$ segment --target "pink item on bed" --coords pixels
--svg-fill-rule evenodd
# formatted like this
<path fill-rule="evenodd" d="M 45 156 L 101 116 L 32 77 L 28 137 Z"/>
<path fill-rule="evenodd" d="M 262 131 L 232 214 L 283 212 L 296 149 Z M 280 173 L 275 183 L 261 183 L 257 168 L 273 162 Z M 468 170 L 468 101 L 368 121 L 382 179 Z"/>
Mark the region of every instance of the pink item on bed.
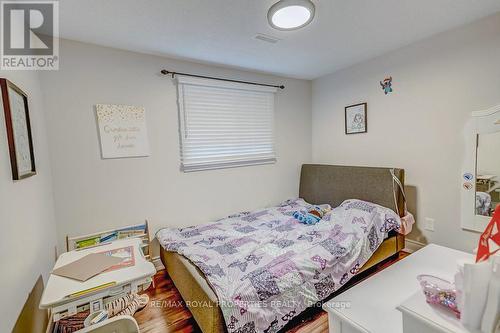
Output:
<path fill-rule="evenodd" d="M 413 215 L 410 212 L 406 211 L 406 215 L 402 217 L 401 218 L 401 228 L 399 229 L 399 233 L 404 235 L 408 235 L 412 230 L 412 226 L 415 224 L 415 220 Z"/>

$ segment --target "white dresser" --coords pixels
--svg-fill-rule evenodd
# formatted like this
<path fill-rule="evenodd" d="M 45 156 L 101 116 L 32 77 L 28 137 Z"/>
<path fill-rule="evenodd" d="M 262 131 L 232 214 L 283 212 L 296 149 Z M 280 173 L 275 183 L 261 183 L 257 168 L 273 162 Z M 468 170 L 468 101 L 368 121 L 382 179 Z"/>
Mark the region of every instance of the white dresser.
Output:
<path fill-rule="evenodd" d="M 425 297 L 422 292 L 417 292 L 396 308 L 402 313 L 403 323 L 403 333 L 420 333 L 424 332 L 429 333 L 475 333 L 475 331 L 468 330 L 461 324 L 454 314 L 440 307 L 430 305 L 426 301 Z"/>
<path fill-rule="evenodd" d="M 473 255 L 463 252 L 432 244 L 418 251 L 378 273 L 324 304 L 323 309 L 329 313 L 329 333 L 403 333 L 402 313 L 396 308 L 421 290 L 416 277 L 421 274 L 431 274 L 452 281 L 455 273 L 457 260 L 474 260 Z"/>

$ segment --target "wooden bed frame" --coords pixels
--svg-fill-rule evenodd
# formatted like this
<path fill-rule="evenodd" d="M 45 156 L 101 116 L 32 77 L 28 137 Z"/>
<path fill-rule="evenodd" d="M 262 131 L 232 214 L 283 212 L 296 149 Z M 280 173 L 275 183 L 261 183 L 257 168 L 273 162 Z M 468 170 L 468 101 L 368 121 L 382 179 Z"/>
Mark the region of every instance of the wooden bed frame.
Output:
<path fill-rule="evenodd" d="M 375 203 L 392 209 L 402 215 L 404 211 L 404 198 L 400 189 L 394 181 L 390 171 L 392 170 L 397 178 L 404 184 L 404 169 L 399 169 L 324 165 L 304 164 L 301 171 L 299 196 L 308 202 L 322 204 L 327 203 L 335 207 L 347 199 L 359 199 Z M 160 257 L 175 285 L 179 291 L 202 331 L 206 333 L 218 333 L 227 331 L 222 313 L 217 304 L 217 296 L 209 285 L 201 271 L 186 258 L 176 253 L 168 252 L 161 248 Z M 391 232 L 370 259 L 361 269 L 359 274 L 396 255 L 404 248 L 405 239 L 403 235 Z M 342 289 L 347 290 L 349 286 L 349 281 Z"/>

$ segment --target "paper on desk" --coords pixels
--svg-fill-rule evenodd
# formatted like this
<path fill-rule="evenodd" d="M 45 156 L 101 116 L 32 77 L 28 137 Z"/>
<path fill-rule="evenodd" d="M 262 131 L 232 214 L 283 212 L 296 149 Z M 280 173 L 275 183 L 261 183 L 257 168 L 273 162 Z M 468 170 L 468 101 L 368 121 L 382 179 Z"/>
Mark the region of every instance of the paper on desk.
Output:
<path fill-rule="evenodd" d="M 69 278 L 83 282 L 113 266 L 121 263 L 123 259 L 117 257 L 105 255 L 106 254 L 93 253 L 79 259 L 71 263 L 55 269 L 52 273 L 56 275 Z"/>

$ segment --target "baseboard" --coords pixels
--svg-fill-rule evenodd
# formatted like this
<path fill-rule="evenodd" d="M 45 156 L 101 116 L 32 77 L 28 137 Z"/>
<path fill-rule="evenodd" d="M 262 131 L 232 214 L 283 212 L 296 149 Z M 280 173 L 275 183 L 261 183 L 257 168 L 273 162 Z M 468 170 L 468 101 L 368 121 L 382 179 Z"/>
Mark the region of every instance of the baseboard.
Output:
<path fill-rule="evenodd" d="M 416 252 L 417 251 L 425 246 L 425 244 L 417 241 L 406 238 L 405 241 L 405 249 L 404 247 L 403 251 L 410 253 Z"/>
<path fill-rule="evenodd" d="M 154 265 L 157 271 L 164 270 L 165 268 L 165 267 L 162 262 L 160 258 L 160 256 L 157 256 L 152 258 L 152 262 Z"/>

